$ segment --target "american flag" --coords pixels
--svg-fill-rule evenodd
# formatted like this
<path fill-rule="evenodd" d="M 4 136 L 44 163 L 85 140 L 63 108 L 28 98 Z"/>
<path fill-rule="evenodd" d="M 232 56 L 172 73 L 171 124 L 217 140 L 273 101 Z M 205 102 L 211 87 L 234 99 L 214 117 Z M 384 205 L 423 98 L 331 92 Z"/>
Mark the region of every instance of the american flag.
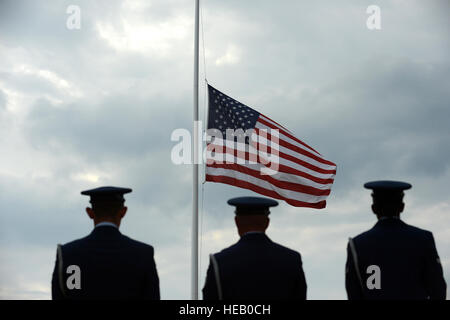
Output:
<path fill-rule="evenodd" d="M 336 165 L 296 137 L 288 130 L 276 122 L 251 108 L 228 96 L 208 84 L 209 107 L 208 116 L 208 133 L 212 141 L 207 144 L 206 161 L 206 181 L 228 184 L 253 191 L 266 196 L 286 201 L 290 205 L 298 207 L 325 208 L 326 204 L 326 199 L 330 193 L 336 172 Z"/>

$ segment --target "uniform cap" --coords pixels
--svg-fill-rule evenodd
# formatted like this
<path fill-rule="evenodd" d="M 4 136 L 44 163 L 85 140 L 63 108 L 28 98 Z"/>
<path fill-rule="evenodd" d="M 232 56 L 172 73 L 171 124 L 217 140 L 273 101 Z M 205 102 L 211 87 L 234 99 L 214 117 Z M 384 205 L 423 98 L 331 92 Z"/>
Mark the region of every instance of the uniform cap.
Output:
<path fill-rule="evenodd" d="M 410 189 L 412 186 L 411 184 L 404 182 L 397 181 L 379 180 L 381 181 L 376 181 L 368 182 L 364 184 L 364 188 L 371 189 L 375 192 L 379 191 L 384 192 L 400 192 L 404 190 Z"/>
<path fill-rule="evenodd" d="M 375 181 L 364 184 L 365 188 L 373 190 L 372 196 L 374 203 L 382 204 L 397 203 L 402 201 L 404 194 L 403 190 L 411 189 L 411 184 L 405 182 L 395 181 L 389 181 L 383 180 L 381 181 Z"/>
<path fill-rule="evenodd" d="M 93 189 L 82 191 L 80 194 L 90 196 L 90 203 L 96 203 L 103 202 L 101 203 L 120 202 L 124 202 L 125 200 L 123 196 L 124 194 L 132 192 L 132 189 L 126 188 L 117 187 L 110 186 L 106 186 Z"/>
<path fill-rule="evenodd" d="M 259 197 L 239 197 L 237 198 L 233 198 L 227 201 L 228 204 L 236 207 L 236 212 L 235 210 L 236 215 L 251 215 L 253 214 L 268 215 L 270 212 L 269 208 L 279 205 L 277 201 L 271 199 Z"/>

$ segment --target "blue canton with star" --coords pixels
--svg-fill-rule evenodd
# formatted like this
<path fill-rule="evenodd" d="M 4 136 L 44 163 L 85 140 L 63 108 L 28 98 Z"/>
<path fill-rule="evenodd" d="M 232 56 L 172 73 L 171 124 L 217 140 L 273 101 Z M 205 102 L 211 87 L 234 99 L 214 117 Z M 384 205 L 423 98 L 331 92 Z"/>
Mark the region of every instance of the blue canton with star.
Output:
<path fill-rule="evenodd" d="M 226 95 L 209 85 L 208 86 L 209 106 L 208 129 L 217 129 L 221 131 L 224 138 L 226 137 L 226 130 L 229 129 L 235 130 L 242 129 L 244 132 L 249 129 L 253 129 L 255 126 L 260 114 L 254 110 L 234 99 Z M 248 139 L 246 139 L 246 143 L 248 143 Z"/>

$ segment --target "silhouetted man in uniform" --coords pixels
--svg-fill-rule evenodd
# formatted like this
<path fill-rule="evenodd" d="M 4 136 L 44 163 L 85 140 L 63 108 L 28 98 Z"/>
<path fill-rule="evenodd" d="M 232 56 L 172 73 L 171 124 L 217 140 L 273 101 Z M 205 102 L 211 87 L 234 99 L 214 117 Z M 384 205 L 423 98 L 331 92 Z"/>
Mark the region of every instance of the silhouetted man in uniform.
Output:
<path fill-rule="evenodd" d="M 373 190 L 372 196 L 373 200 L 372 211 L 376 214 L 378 221 L 373 228 L 350 240 L 347 249 L 346 278 L 346 288 L 349 300 L 364 299 L 370 300 L 379 299 L 446 299 L 446 284 L 443 276 L 443 272 L 432 233 L 409 225 L 400 220 L 400 213 L 404 210 L 403 195 L 403 190 L 410 189 L 411 185 L 407 183 L 392 181 L 376 181 L 367 183 L 363 187 Z"/>
<path fill-rule="evenodd" d="M 95 226 L 90 235 L 81 239 L 73 241 L 62 246 L 58 245 L 57 256 L 52 279 L 52 299 L 149 299 L 160 300 L 159 280 L 154 259 L 154 250 L 152 246 L 136 241 L 122 234 L 119 230 L 121 220 L 125 215 L 128 209 L 124 205 L 124 199 L 123 195 L 132 191 L 131 189 L 111 187 L 102 187 L 96 189 L 84 191 L 80 194 L 90 196 L 92 208 L 86 208 L 86 212 L 93 221 Z"/>
<path fill-rule="evenodd" d="M 237 243 L 211 256 L 210 264 L 207 273 L 206 281 L 203 290 L 203 296 L 204 300 L 241 299 L 296 299 L 305 300 L 307 287 L 303 270 L 301 257 L 299 253 L 271 241 L 265 232 L 269 224 L 269 208 L 279 204 L 274 200 L 256 197 L 242 197 L 229 200 L 228 204 L 236 206 L 235 221 L 241 239 Z"/>

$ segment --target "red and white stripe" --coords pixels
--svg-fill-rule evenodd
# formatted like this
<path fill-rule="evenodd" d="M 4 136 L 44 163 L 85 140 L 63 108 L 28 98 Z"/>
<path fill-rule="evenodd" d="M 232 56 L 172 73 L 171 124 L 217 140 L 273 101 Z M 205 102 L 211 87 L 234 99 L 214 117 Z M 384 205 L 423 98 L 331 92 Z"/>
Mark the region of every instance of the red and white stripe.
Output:
<path fill-rule="evenodd" d="M 297 138 L 288 130 L 279 124 L 261 114 L 256 123 L 254 132 L 258 137 L 257 144 L 250 146 L 246 152 L 244 145 L 238 144 L 232 147 L 221 141 L 216 140 L 208 145 L 208 151 L 214 149 L 215 155 L 214 159 L 207 151 L 206 181 L 223 183 L 251 190 L 260 194 L 285 201 L 291 205 L 299 207 L 324 208 L 326 204 L 326 199 L 330 193 L 336 172 L 336 165 L 332 162 L 327 160 L 318 152 Z M 261 169 L 271 167 L 267 162 L 267 158 L 263 158 L 258 152 L 262 147 L 266 147 L 270 155 L 271 148 L 277 148 L 279 157 L 277 171 L 274 175 L 261 174 Z M 276 144 L 270 134 L 273 129 L 279 130 L 278 144 Z M 220 158 L 226 159 L 226 161 L 214 161 Z M 248 159 L 256 159 L 256 161 L 248 161 Z M 269 141 L 271 147 L 267 147 Z"/>

